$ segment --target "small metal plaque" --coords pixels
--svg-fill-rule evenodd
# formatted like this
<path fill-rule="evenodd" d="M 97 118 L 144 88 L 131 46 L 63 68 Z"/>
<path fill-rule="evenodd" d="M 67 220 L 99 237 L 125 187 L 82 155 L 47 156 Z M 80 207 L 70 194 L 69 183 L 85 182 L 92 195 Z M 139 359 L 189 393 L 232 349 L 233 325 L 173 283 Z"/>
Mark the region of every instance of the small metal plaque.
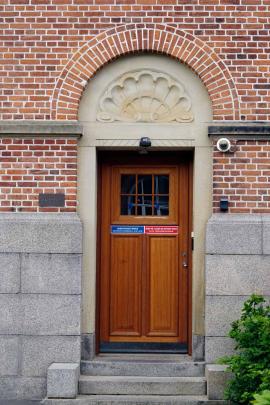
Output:
<path fill-rule="evenodd" d="M 120 226 L 116 225 L 112 225 L 111 228 L 111 233 L 114 234 L 143 234 L 144 232 L 144 226 L 135 226 L 137 225 L 132 226 L 126 225 Z"/>
<path fill-rule="evenodd" d="M 140 226 L 132 225 L 111 225 L 111 233 L 114 234 L 158 234 L 171 235 L 169 234 L 177 235 L 179 232 L 179 226 L 175 226 L 159 225 L 150 226 L 138 225 Z"/>
<path fill-rule="evenodd" d="M 40 193 L 39 196 L 39 206 L 42 207 L 64 207 L 65 205 L 65 194 L 63 193 L 58 193 L 54 194 L 50 193 Z"/>
<path fill-rule="evenodd" d="M 145 234 L 167 234 L 165 235 L 172 234 L 177 235 L 179 232 L 179 227 L 177 226 L 170 226 L 162 225 L 160 226 L 145 226 Z"/>

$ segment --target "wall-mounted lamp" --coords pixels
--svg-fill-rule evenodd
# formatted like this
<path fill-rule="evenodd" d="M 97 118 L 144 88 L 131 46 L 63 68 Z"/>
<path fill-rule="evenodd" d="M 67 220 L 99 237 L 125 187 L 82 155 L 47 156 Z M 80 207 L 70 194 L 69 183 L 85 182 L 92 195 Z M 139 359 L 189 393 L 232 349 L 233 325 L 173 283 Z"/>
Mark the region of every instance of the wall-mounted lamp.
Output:
<path fill-rule="evenodd" d="M 145 148 L 151 147 L 151 141 L 149 137 L 142 137 L 140 140 L 139 146 Z"/>
<path fill-rule="evenodd" d="M 148 153 L 147 148 L 151 147 L 151 141 L 149 137 L 142 137 L 140 140 L 139 145 L 141 149 L 139 151 L 140 154 L 146 154 Z"/>
<path fill-rule="evenodd" d="M 229 211 L 228 210 L 229 202 L 227 197 L 224 197 L 220 199 L 220 211 L 225 212 Z"/>

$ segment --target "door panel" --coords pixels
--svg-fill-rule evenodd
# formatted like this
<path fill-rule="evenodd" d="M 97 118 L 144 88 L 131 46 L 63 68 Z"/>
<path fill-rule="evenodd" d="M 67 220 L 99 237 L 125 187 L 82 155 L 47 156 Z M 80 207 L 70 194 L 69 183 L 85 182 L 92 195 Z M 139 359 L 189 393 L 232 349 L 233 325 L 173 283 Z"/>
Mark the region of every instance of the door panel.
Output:
<path fill-rule="evenodd" d="M 148 238 L 148 280 L 146 293 L 148 300 L 146 307 L 148 311 L 148 322 L 146 336 L 178 336 L 178 303 L 179 285 L 178 280 L 179 276 L 178 261 L 178 236 L 149 236 Z"/>
<path fill-rule="evenodd" d="M 100 253 L 100 289 L 99 293 L 100 329 L 100 350 L 105 352 L 132 351 L 138 352 L 151 351 L 187 352 L 188 299 L 189 277 L 187 268 L 182 264 L 188 262 L 189 254 L 188 230 L 189 226 L 189 160 L 179 158 L 156 161 L 151 157 L 147 158 L 138 157 L 129 159 L 124 157 L 122 164 L 109 159 L 103 162 L 101 169 Z"/>
<path fill-rule="evenodd" d="M 141 300 L 142 252 L 142 236 L 111 235 L 111 276 L 110 323 L 110 334 L 113 336 L 141 336 Z"/>

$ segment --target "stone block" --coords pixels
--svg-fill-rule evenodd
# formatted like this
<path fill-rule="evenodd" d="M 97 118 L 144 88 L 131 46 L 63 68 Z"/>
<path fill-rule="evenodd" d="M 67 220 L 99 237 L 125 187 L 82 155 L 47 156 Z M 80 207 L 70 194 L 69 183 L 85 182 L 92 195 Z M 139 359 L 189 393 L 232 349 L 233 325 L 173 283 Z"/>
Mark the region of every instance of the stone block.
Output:
<path fill-rule="evenodd" d="M 22 259 L 21 277 L 22 293 L 37 293 L 60 294 L 81 294 L 81 256 L 76 254 L 23 254 Z"/>
<path fill-rule="evenodd" d="M 22 323 L 22 317 L 23 313 L 21 303 L 21 296 L 14 294 L 0 294 L 0 334 L 4 334 L 13 335 L 21 333 Z"/>
<path fill-rule="evenodd" d="M 270 215 L 262 215 L 263 233 L 263 242 L 262 240 L 263 248 L 263 254 L 268 255 L 270 254 Z"/>
<path fill-rule="evenodd" d="M 48 367 L 53 363 L 58 362 L 71 362 L 80 363 L 80 337 L 72 336 L 22 336 L 22 375 L 27 376 L 46 376 Z"/>
<path fill-rule="evenodd" d="M 73 363 L 54 363 L 48 368 L 47 381 L 47 394 L 48 398 L 75 398 L 78 392 L 79 366 L 79 364 Z"/>
<path fill-rule="evenodd" d="M 0 336 L 0 376 L 10 376 L 18 374 L 19 358 L 19 337 L 13 336 Z"/>
<path fill-rule="evenodd" d="M 206 337 L 205 340 L 205 361 L 208 363 L 213 363 L 217 361 L 219 359 L 225 356 L 231 355 L 234 351 L 235 343 L 231 338 L 227 337 Z"/>
<path fill-rule="evenodd" d="M 207 392 L 208 399 L 211 400 L 220 400 L 224 399 L 224 391 L 228 383 L 232 376 L 232 373 L 227 370 L 227 365 L 208 364 L 206 367 Z"/>
<path fill-rule="evenodd" d="M 248 215 L 238 214 L 213 214 L 209 221 L 208 220 L 206 235 L 206 254 L 262 254 L 262 221 L 260 215 L 252 214 Z"/>
<path fill-rule="evenodd" d="M 0 380 L 0 398 L 4 400 L 5 399 L 9 400 L 13 399 L 20 400 L 27 400 L 25 399 L 34 400 L 39 400 L 45 397 L 46 393 L 46 378 L 35 378 L 13 377 L 2 377 Z"/>
<path fill-rule="evenodd" d="M 192 357 L 194 361 L 203 361 L 205 357 L 205 336 L 193 334 L 192 339 Z"/>
<path fill-rule="evenodd" d="M 255 292 L 265 295 L 270 295 L 270 277 L 269 273 L 270 263 L 270 256 L 254 255 L 206 255 L 206 261 L 205 265 L 206 271 L 206 295 L 250 295 Z"/>
<path fill-rule="evenodd" d="M 248 299 L 248 296 L 206 296 L 205 317 L 205 324 L 206 336 L 227 336 L 231 327 L 231 323 L 235 320 L 239 319 L 244 301 Z"/>
<path fill-rule="evenodd" d="M 95 344 L 96 339 L 94 333 L 89 333 L 91 334 L 82 334 L 81 337 L 81 356 L 82 360 L 92 360 L 95 356 L 96 355 Z"/>
<path fill-rule="evenodd" d="M 41 294 L 37 295 L 33 294 L 24 294 L 22 298 L 24 314 L 22 328 L 23 334 L 30 335 L 80 335 L 81 302 L 81 295 L 47 295 Z"/>
<path fill-rule="evenodd" d="M 0 293 L 18 293 L 20 290 L 20 255 L 15 253 L 0 253 Z"/>
<path fill-rule="evenodd" d="M 17 213 L 2 213 L 0 216 L 0 251 L 5 253 L 12 252 L 43 253 L 82 253 L 82 226 L 78 216 L 75 214 L 55 214 L 39 213 L 35 214 Z"/>

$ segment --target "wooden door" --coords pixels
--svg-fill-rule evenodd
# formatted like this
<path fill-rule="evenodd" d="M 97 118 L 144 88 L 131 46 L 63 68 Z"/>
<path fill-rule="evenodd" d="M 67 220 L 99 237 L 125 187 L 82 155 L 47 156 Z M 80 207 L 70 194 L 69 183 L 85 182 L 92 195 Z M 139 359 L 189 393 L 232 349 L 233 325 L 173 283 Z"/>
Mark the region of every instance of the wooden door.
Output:
<path fill-rule="evenodd" d="M 99 311 L 100 329 L 99 344 L 101 352 L 186 352 L 188 339 L 189 259 L 189 161 L 184 157 L 170 158 L 136 157 L 111 160 L 104 158 L 101 166 L 100 223 L 100 288 Z"/>

